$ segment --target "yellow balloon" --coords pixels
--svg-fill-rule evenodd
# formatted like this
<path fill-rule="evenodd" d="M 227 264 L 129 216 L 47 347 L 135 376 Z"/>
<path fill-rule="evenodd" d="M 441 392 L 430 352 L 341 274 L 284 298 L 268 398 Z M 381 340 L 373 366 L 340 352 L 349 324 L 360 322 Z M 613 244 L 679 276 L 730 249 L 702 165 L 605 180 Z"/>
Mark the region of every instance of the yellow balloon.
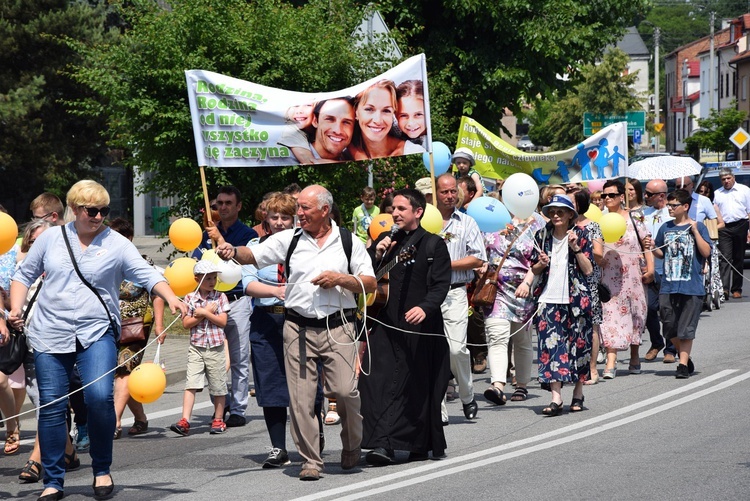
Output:
<path fill-rule="evenodd" d="M 196 262 L 193 258 L 183 257 L 175 260 L 169 264 L 164 273 L 164 275 L 173 291 L 178 296 L 183 296 L 188 293 L 194 291 L 197 287 L 197 283 L 194 278 L 193 269 Z"/>
<path fill-rule="evenodd" d="M 188 252 L 194 250 L 200 245 L 202 237 L 202 232 L 201 228 L 197 222 L 188 218 L 181 218 L 173 222 L 170 226 L 169 233 L 169 237 L 172 244 L 178 251 Z"/>
<path fill-rule="evenodd" d="M 209 249 L 204 251 L 202 255 L 201 260 L 205 260 L 217 265 L 219 265 L 219 263 L 223 261 L 216 253 L 214 249 Z"/>
<path fill-rule="evenodd" d="M 152 403 L 161 397 L 166 387 L 166 377 L 164 372 L 158 364 L 150 363 L 143 363 L 131 371 L 128 381 L 128 387 L 131 397 L 135 400 L 141 403 Z"/>
<path fill-rule="evenodd" d="M 427 231 L 434 234 L 441 233 L 443 226 L 443 219 L 439 210 L 433 205 L 428 203 L 421 219 L 421 226 Z"/>
<path fill-rule="evenodd" d="M 603 214 L 599 222 L 602 232 L 605 243 L 613 243 L 618 241 L 625 233 L 627 227 L 626 220 L 618 213 Z"/>
<path fill-rule="evenodd" d="M 0 212 L 0 254 L 4 254 L 11 250 L 14 244 L 15 245 L 18 234 L 18 228 L 14 219 L 9 215 L 3 212 Z"/>
<path fill-rule="evenodd" d="M 585 214 L 584 212 L 584 216 L 590 220 L 599 223 L 603 215 L 602 211 L 594 204 L 590 204 L 589 208 Z"/>

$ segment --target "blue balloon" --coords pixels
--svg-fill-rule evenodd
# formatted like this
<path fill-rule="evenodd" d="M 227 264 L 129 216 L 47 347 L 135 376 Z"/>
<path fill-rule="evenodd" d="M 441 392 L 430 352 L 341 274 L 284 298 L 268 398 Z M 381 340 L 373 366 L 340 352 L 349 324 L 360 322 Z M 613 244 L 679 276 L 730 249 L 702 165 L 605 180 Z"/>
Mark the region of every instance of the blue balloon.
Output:
<path fill-rule="evenodd" d="M 502 229 L 511 222 L 512 218 L 509 212 L 502 202 L 494 198 L 486 196 L 482 196 L 472 201 L 467 208 L 467 214 L 473 218 L 481 231 L 487 233 L 496 232 Z"/>
<path fill-rule="evenodd" d="M 448 146 L 441 142 L 432 142 L 433 152 L 433 161 L 435 176 L 437 176 L 447 172 L 451 165 L 452 161 L 452 154 Z M 423 163 L 428 172 L 430 172 L 430 167 L 429 152 L 425 152 L 423 155 Z"/>

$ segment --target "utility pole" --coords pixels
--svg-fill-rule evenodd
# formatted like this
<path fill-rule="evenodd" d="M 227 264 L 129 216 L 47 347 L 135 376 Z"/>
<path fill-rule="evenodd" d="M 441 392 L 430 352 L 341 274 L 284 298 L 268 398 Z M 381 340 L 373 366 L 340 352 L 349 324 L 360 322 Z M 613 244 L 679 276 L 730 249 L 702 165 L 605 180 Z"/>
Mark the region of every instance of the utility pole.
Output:
<path fill-rule="evenodd" d="M 714 107 L 714 59 L 715 55 L 714 44 L 714 32 L 715 16 L 715 12 L 710 12 L 710 42 L 709 79 L 709 113 Z"/>
<path fill-rule="evenodd" d="M 655 61 L 654 66 L 655 70 L 654 79 L 654 94 L 655 98 L 654 100 L 655 114 L 654 123 L 655 125 L 660 123 L 660 101 L 659 86 L 660 82 L 659 77 L 660 68 L 659 57 L 660 28 L 655 26 L 654 33 Z M 660 132 L 655 131 L 655 152 L 659 153 Z"/>

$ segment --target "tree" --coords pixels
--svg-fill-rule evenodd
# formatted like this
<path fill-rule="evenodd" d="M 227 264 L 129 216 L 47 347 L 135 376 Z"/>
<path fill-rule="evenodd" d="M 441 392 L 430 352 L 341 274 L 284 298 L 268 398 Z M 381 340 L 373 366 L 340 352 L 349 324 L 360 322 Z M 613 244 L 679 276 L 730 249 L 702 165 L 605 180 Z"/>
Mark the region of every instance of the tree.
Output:
<path fill-rule="evenodd" d="M 94 3 L 60 0 L 30 0 L 22 2 L 2 2 L 0 9 L 0 118 L 3 132 L 0 136 L 0 169 L 4 175 L 0 190 L 0 200 L 18 219 L 27 217 L 29 201 L 45 189 L 62 196 L 70 185 L 84 175 L 89 175 L 89 166 L 105 151 L 99 133 L 104 123 L 101 117 L 92 116 L 84 117 L 72 115 L 63 103 L 67 100 L 84 98 L 87 92 L 65 73 L 68 65 L 78 62 L 80 58 L 63 40 L 70 39 L 98 45 L 104 38 L 105 10 Z"/>
<path fill-rule="evenodd" d="M 625 74 L 628 62 L 628 56 L 618 48 L 606 53 L 600 64 L 588 64 L 580 71 L 580 81 L 573 90 L 552 104 L 547 120 L 540 125 L 549 131 L 552 138 L 551 145 L 554 149 L 568 148 L 583 140 L 583 113 L 620 114 L 636 109 L 641 109 L 641 96 L 636 95 L 633 86 L 638 73 Z M 535 127 L 539 124 L 531 124 Z"/>
<path fill-rule="evenodd" d="M 719 111 L 715 109 L 711 109 L 708 117 L 704 119 L 698 119 L 697 122 L 700 129 L 689 137 L 685 139 L 686 148 L 686 152 L 694 157 L 699 158 L 701 150 L 707 150 L 719 153 L 733 150 L 734 146 L 729 139 L 730 135 L 733 134 L 746 118 L 746 113 L 736 109 L 737 101 L 733 101 L 728 107 Z"/>
<path fill-rule="evenodd" d="M 491 2 L 472 0 L 417 0 L 410 2 L 395 0 L 381 0 L 378 4 L 394 33 L 411 52 L 424 52 L 427 57 L 427 68 L 430 75 L 430 104 L 441 112 L 431 114 L 439 120 L 435 128 L 444 139 L 455 139 L 461 115 L 468 115 L 491 128 L 499 126 L 506 107 L 519 114 L 523 102 L 532 102 L 539 96 L 546 98 L 569 85 L 558 76 L 575 72 L 579 66 L 599 60 L 608 45 L 615 43 L 638 14 L 645 14 L 648 0 L 594 0 L 586 2 L 575 0 L 496 0 Z"/>

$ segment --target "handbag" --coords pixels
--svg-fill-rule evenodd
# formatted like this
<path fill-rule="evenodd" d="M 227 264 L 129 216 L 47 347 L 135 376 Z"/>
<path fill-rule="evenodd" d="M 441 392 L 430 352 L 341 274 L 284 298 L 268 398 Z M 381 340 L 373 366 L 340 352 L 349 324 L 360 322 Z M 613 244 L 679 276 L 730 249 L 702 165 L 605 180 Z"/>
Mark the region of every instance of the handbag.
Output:
<path fill-rule="evenodd" d="M 9 328 L 10 335 L 8 341 L 4 346 L 0 347 L 0 371 L 9 376 L 15 372 L 22 364 L 28 350 L 26 336 L 24 332 Z"/>
<path fill-rule="evenodd" d="M 476 284 L 476 291 L 472 297 L 472 304 L 476 307 L 492 307 L 495 301 L 498 289 L 498 274 L 511 249 L 525 229 L 518 232 L 505 250 L 504 254 L 497 267 L 488 264 L 487 268 Z"/>
<path fill-rule="evenodd" d="M 597 288 L 598 286 L 598 293 L 600 302 L 605 303 L 611 300 L 612 296 L 611 291 L 606 284 L 599 282 Z"/>
<path fill-rule="evenodd" d="M 478 280 L 476 284 L 476 288 L 472 298 L 472 304 L 476 307 L 489 307 L 493 306 L 496 298 L 498 287 L 497 278 L 499 269 L 491 265 L 488 265 L 486 270 Z"/>
<path fill-rule="evenodd" d="M 9 340 L 4 346 L 0 347 L 0 371 L 9 376 L 15 372 L 22 364 L 28 352 L 27 339 L 25 332 L 23 330 L 19 331 L 9 327 L 9 331 L 10 335 Z M 30 300 L 23 314 L 24 321 L 26 320 L 31 309 L 42 287 L 43 281 L 40 281 L 39 285 Z"/>
<path fill-rule="evenodd" d="M 708 230 L 709 236 L 712 240 L 718 240 L 719 236 L 718 231 L 718 219 L 704 219 L 703 222 L 707 229 Z"/>
<path fill-rule="evenodd" d="M 146 332 L 144 318 L 139 316 L 140 317 L 134 317 L 122 319 L 121 323 L 120 342 L 121 345 L 139 342 L 146 342 Z"/>

